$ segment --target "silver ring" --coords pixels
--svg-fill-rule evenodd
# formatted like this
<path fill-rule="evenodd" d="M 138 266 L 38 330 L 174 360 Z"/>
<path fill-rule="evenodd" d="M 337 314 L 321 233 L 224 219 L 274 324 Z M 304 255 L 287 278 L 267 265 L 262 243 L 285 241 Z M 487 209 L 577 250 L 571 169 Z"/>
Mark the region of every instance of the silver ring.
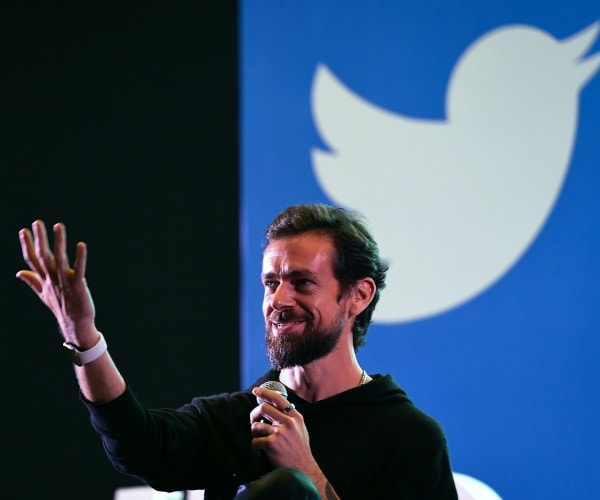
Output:
<path fill-rule="evenodd" d="M 288 413 L 289 413 L 295 409 L 295 405 L 292 403 L 290 403 L 284 410 L 283 408 L 283 412 Z"/>

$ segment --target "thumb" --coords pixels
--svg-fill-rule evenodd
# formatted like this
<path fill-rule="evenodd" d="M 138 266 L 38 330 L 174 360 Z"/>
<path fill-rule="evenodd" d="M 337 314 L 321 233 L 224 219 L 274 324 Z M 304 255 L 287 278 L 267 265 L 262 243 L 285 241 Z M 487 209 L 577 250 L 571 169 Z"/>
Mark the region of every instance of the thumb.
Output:
<path fill-rule="evenodd" d="M 31 271 L 24 270 L 17 272 L 16 277 L 26 284 L 39 296 L 42 291 L 42 284 L 37 274 Z"/>

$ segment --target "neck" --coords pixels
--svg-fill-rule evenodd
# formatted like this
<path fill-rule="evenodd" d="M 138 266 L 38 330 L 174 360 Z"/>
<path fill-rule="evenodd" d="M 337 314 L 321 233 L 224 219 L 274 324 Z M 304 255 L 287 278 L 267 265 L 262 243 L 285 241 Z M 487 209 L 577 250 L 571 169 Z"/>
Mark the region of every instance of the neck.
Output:
<path fill-rule="evenodd" d="M 282 370 L 280 374 L 280 381 L 306 401 L 313 402 L 325 399 L 358 386 L 363 379 L 363 371 L 358 362 L 352 345 L 343 347 L 340 343 L 329 355 L 303 366 L 298 366 Z M 364 382 L 371 380 L 367 375 Z"/>

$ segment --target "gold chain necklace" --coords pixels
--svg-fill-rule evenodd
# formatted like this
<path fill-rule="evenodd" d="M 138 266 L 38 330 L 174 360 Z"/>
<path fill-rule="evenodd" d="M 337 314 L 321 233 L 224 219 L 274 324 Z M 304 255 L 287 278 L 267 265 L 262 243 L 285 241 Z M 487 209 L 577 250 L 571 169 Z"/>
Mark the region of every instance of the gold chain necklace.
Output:
<path fill-rule="evenodd" d="M 366 383 L 367 375 L 365 370 L 363 369 L 360 381 L 357 387 L 359 387 L 365 384 Z"/>

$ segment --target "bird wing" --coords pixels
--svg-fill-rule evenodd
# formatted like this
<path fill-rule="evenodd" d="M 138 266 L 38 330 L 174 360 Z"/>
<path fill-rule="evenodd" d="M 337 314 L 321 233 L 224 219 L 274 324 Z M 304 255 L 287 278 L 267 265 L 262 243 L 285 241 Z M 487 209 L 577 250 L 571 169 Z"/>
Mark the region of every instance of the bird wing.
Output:
<path fill-rule="evenodd" d="M 315 72 L 312 90 L 312 111 L 316 126 L 322 138 L 332 150 L 350 150 L 361 149 L 366 143 L 375 145 L 394 144 L 403 137 L 409 138 L 414 127 L 419 125 L 422 121 L 391 112 L 381 107 L 374 105 L 351 90 L 335 76 L 333 72 L 324 64 L 319 64 Z"/>
<path fill-rule="evenodd" d="M 430 152 L 432 144 L 439 144 L 440 122 L 410 118 L 387 110 L 371 103 L 355 93 L 342 83 L 327 66 L 320 64 L 315 71 L 312 90 L 312 111 L 316 127 L 328 149 L 314 148 L 311 153 L 314 172 L 320 185 L 330 198 L 343 205 L 361 210 L 360 200 L 382 199 L 386 193 L 399 193 L 406 190 L 411 191 L 415 188 L 412 181 L 420 181 L 423 177 L 422 166 L 438 163 L 423 161 Z M 357 193 L 362 193 L 363 197 L 357 197 Z"/>

